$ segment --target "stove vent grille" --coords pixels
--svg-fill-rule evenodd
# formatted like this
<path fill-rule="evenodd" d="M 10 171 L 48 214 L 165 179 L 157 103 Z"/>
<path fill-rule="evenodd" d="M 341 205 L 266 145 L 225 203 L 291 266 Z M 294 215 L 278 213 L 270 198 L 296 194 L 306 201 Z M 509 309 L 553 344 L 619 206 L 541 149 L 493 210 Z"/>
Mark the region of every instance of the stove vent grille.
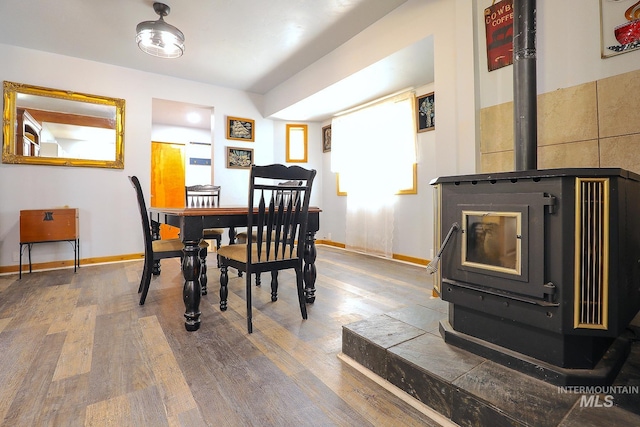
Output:
<path fill-rule="evenodd" d="M 608 326 L 608 315 L 609 221 L 609 178 L 576 178 L 576 226 L 575 233 L 576 237 L 575 248 L 575 303 L 574 328 L 599 329 L 607 330 Z"/>

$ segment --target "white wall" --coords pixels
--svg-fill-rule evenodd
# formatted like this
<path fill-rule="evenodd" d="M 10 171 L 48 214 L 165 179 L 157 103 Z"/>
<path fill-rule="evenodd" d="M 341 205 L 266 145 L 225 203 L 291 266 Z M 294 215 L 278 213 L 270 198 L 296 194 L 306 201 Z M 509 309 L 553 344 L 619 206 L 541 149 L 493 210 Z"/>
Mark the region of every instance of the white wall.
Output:
<path fill-rule="evenodd" d="M 134 192 L 126 176 L 136 174 L 141 180 L 146 200 L 149 201 L 150 147 L 152 136 L 152 98 L 159 98 L 215 107 L 216 121 L 211 138 L 214 142 L 214 181 L 224 187 L 231 203 L 246 204 L 247 172 L 224 169 L 224 147 L 231 142 L 224 139 L 224 115 L 252 118 L 256 121 L 256 141 L 253 145 L 258 163 L 273 161 L 273 125 L 271 121 L 263 119 L 258 108 L 261 101 L 259 96 L 229 89 L 88 61 L 0 44 L 0 56 L 4 59 L 0 70 L 0 80 L 4 80 L 125 99 L 125 166 L 123 170 L 92 168 L 0 164 L 0 266 L 16 265 L 19 245 L 19 211 L 23 209 L 43 209 L 64 206 L 77 207 L 80 211 L 81 258 L 95 258 L 139 253 L 143 251 L 141 226 Z M 34 245 L 32 256 L 34 263 L 73 258 L 67 243 Z"/>
<path fill-rule="evenodd" d="M 428 35 L 434 34 L 435 83 L 431 86 L 417 89 L 418 95 L 434 90 L 436 95 L 436 131 L 418 134 L 418 196 L 399 196 L 396 212 L 393 253 L 431 259 L 433 251 L 432 236 L 433 208 L 429 180 L 439 176 L 473 173 L 479 169 L 479 109 L 513 100 L 513 67 L 509 66 L 489 73 L 487 69 L 484 18 L 483 11 L 493 0 L 457 1 L 409 1 L 350 41 L 294 77 L 266 96 L 265 104 L 275 110 L 285 104 L 284 98 L 287 93 L 290 102 L 303 98 L 321 82 L 327 85 L 335 83 L 359 66 L 367 65 Z M 537 54 L 538 94 L 640 69 L 640 50 L 601 60 L 599 0 L 537 0 Z M 335 175 L 330 172 L 330 154 L 323 155 L 323 211 L 320 237 L 345 242 L 345 223 L 346 199 L 335 194 Z"/>
<path fill-rule="evenodd" d="M 285 122 L 261 119 L 262 98 L 256 95 L 108 65 L 8 46 L 0 44 L 0 53 L 7 65 L 0 70 L 0 79 L 126 99 L 125 134 L 125 170 L 117 170 L 16 165 L 0 165 L 0 186 L 3 202 L 0 212 L 0 265 L 13 265 L 12 252 L 18 252 L 18 210 L 68 205 L 80 208 L 82 258 L 90 258 L 140 252 L 142 247 L 133 191 L 125 177 L 134 174 L 140 177 L 148 200 L 149 194 L 151 123 L 153 98 L 211 106 L 215 112 L 212 134 L 213 152 L 213 182 L 223 187 L 224 201 L 229 204 L 245 204 L 248 171 L 224 168 L 226 146 L 254 147 L 256 163 L 285 162 Z M 340 48 L 339 55 L 331 55 L 317 67 L 312 66 L 300 75 L 310 79 L 293 79 L 293 86 L 281 88 L 287 93 L 301 84 L 307 90 L 315 88 L 314 78 L 322 85 L 327 65 L 333 70 L 331 74 L 347 75 L 365 62 L 372 63 L 431 34 L 435 34 L 435 67 L 438 120 L 437 130 L 419 136 L 419 194 L 399 200 L 395 253 L 428 258 L 432 244 L 432 214 L 430 180 L 440 175 L 472 172 L 475 167 L 475 131 L 472 126 L 458 127 L 459 118 L 474 112 L 473 91 L 457 91 L 456 81 L 464 81 L 473 74 L 470 9 L 465 0 L 438 0 L 429 2 L 411 0 Z M 344 241 L 344 198 L 335 198 L 335 176 L 329 172 L 328 155 L 321 152 L 321 123 L 309 123 L 309 166 L 319 170 L 311 201 L 323 209 L 319 238 L 332 233 L 332 240 Z M 224 124 L 226 114 L 256 119 L 256 142 L 226 141 Z M 34 247 L 34 263 L 64 258 L 51 244 Z M 32 64 L 53 64 L 45 73 Z M 92 77 L 88 79 L 77 79 L 80 75 Z"/>
<path fill-rule="evenodd" d="M 0 266 L 16 265 L 19 246 L 19 211 L 25 209 L 42 209 L 66 206 L 80 208 L 81 258 L 96 258 L 139 253 L 143 251 L 141 226 L 134 192 L 126 176 L 137 175 L 141 181 L 147 202 L 150 196 L 150 148 L 152 140 L 183 142 L 205 139 L 213 143 L 213 182 L 223 187 L 222 202 L 228 205 L 246 205 L 249 171 L 225 168 L 226 146 L 253 147 L 256 165 L 285 161 L 285 124 L 263 119 L 259 109 L 262 100 L 259 95 L 99 63 L 0 44 L 0 57 L 4 58 L 0 71 L 0 79 L 9 81 L 125 99 L 125 168 L 121 170 L 110 169 L 0 164 Z M 152 125 L 152 98 L 210 106 L 215 112 L 210 135 L 184 128 L 180 129 Z M 231 141 L 225 138 L 225 116 L 247 117 L 255 120 L 255 142 Z M 72 258 L 71 248 L 65 243 L 33 246 L 32 261 L 38 263 Z M 322 154 L 310 149 L 308 163 L 302 166 L 321 169 Z M 319 145 L 320 131 L 318 125 L 309 124 L 309 146 Z M 321 185 L 317 185 L 312 196 L 312 204 L 320 205 Z M 33 64 L 48 64 L 44 68 Z"/>
<path fill-rule="evenodd" d="M 536 15 L 537 29 L 536 47 L 537 59 L 537 94 L 550 92 L 560 88 L 566 88 L 635 70 L 640 69 L 640 51 L 634 51 L 603 59 L 601 58 L 600 25 L 600 0 L 537 0 L 537 11 Z M 480 102 L 482 108 L 496 105 L 513 100 L 513 65 L 489 72 L 487 68 L 485 33 L 483 9 L 491 5 L 492 0 L 480 0 L 477 5 L 476 17 L 477 31 L 476 37 L 479 42 L 479 54 Z"/>
<path fill-rule="evenodd" d="M 291 165 L 295 164 L 310 169 L 316 169 L 317 175 L 314 181 L 312 190 L 311 205 L 321 207 L 323 190 L 322 179 L 320 176 L 323 172 L 323 163 L 321 135 L 321 127 L 319 123 L 306 123 L 308 126 L 308 157 L 307 163 L 286 163 L 286 124 L 298 124 L 302 123 L 293 121 L 289 122 L 277 120 L 273 122 L 274 126 L 273 143 L 273 162 Z"/>
<path fill-rule="evenodd" d="M 216 108 L 211 135 L 213 146 L 213 182 L 223 186 L 225 204 L 245 204 L 248 171 L 224 168 L 225 146 L 254 147 L 256 163 L 285 162 L 285 122 L 262 119 L 261 111 L 275 111 L 347 76 L 357 70 L 430 35 L 434 36 L 435 83 L 417 90 L 418 94 L 436 91 L 436 131 L 418 134 L 418 195 L 399 197 L 394 238 L 394 253 L 429 259 L 432 253 L 432 193 L 429 183 L 434 177 L 475 172 L 478 159 L 478 112 L 480 108 L 512 100 L 512 66 L 488 73 L 486 65 L 483 10 L 492 0 L 410 0 L 336 50 L 263 97 L 233 90 L 0 44 L 0 57 L 4 58 L 0 79 L 126 99 L 125 138 L 125 170 L 117 170 L 0 164 L 0 266 L 16 264 L 12 257 L 18 250 L 18 210 L 69 205 L 80 208 L 82 258 L 108 256 L 141 252 L 142 244 L 133 192 L 126 177 L 132 173 L 141 177 L 147 199 L 149 191 L 152 98 L 159 98 Z M 538 0 L 538 92 L 542 93 L 634 70 L 640 67 L 640 50 L 606 59 L 600 59 L 599 0 Z M 335 194 L 335 176 L 330 171 L 330 154 L 321 152 L 321 128 L 326 123 L 309 123 L 309 166 L 320 170 L 311 201 L 323 209 L 319 237 L 344 242 L 346 201 Z M 256 119 L 256 142 L 226 141 L 224 125 L 226 115 Z M 34 263 L 69 258 L 68 248 L 46 249 L 49 245 L 34 248 Z M 46 72 L 32 64 L 47 64 Z"/>
<path fill-rule="evenodd" d="M 435 83 L 415 89 L 418 96 L 434 90 L 436 98 L 436 129 L 432 131 L 418 134 L 417 143 L 418 165 L 418 194 L 397 196 L 392 253 L 426 259 L 432 257 L 433 241 L 433 194 L 429 182 L 439 176 L 472 173 L 476 170 L 477 127 L 475 118 L 476 104 L 474 71 L 473 28 L 474 18 L 472 5 L 466 0 L 440 0 L 432 1 L 410 0 L 326 57 L 281 86 L 283 93 L 298 93 L 292 90 L 310 87 L 303 80 L 334 78 L 342 72 L 379 59 L 380 55 L 388 55 L 430 35 L 434 36 Z M 345 243 L 346 198 L 336 195 L 335 176 L 330 169 L 330 153 L 324 153 L 321 231 L 317 237 Z M 277 105 L 268 95 L 266 103 Z"/>

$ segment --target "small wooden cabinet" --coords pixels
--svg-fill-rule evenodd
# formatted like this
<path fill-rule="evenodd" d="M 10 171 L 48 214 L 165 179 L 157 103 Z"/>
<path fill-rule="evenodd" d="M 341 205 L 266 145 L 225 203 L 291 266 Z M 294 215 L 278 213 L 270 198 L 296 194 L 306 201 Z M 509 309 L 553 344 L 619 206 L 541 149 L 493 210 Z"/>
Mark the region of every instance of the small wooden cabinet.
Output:
<path fill-rule="evenodd" d="M 38 243 L 62 241 L 67 241 L 71 243 L 74 249 L 74 272 L 79 265 L 79 214 L 77 208 L 62 208 L 58 209 L 26 210 L 20 210 L 20 278 L 22 271 L 22 255 L 25 244 L 27 246 L 29 255 L 29 270 L 31 273 L 31 248 L 33 244 Z"/>

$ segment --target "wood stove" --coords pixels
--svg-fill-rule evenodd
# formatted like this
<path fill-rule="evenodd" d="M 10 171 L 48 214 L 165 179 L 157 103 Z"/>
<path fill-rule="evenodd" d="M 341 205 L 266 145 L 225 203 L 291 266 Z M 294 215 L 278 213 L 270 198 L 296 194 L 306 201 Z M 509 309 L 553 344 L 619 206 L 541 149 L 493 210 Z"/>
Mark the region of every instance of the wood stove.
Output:
<path fill-rule="evenodd" d="M 443 300 L 450 302 L 448 322 L 441 323 L 441 332 L 446 341 L 559 384 L 601 383 L 611 381 L 626 356 L 624 346 L 612 346 L 624 333 L 629 323 L 640 308 L 640 176 L 625 170 L 612 169 L 563 169 L 522 171 L 436 178 L 432 183 L 435 190 L 435 238 L 441 263 L 435 274 L 434 287 Z"/>

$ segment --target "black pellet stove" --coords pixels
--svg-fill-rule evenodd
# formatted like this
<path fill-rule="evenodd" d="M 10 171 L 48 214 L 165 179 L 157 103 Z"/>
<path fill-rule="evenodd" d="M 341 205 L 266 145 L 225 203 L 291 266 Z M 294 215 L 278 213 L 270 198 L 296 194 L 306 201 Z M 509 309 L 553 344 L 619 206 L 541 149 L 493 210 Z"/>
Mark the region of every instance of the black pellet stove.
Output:
<path fill-rule="evenodd" d="M 628 349 L 621 338 L 629 323 L 640 308 L 640 176 L 622 169 L 556 169 L 445 177 L 435 179 L 436 235 L 437 247 L 446 240 L 433 286 L 442 298 L 450 303 L 448 322 L 441 322 L 441 333 L 446 341 L 554 383 L 585 384 L 610 382 L 624 360 Z"/>

